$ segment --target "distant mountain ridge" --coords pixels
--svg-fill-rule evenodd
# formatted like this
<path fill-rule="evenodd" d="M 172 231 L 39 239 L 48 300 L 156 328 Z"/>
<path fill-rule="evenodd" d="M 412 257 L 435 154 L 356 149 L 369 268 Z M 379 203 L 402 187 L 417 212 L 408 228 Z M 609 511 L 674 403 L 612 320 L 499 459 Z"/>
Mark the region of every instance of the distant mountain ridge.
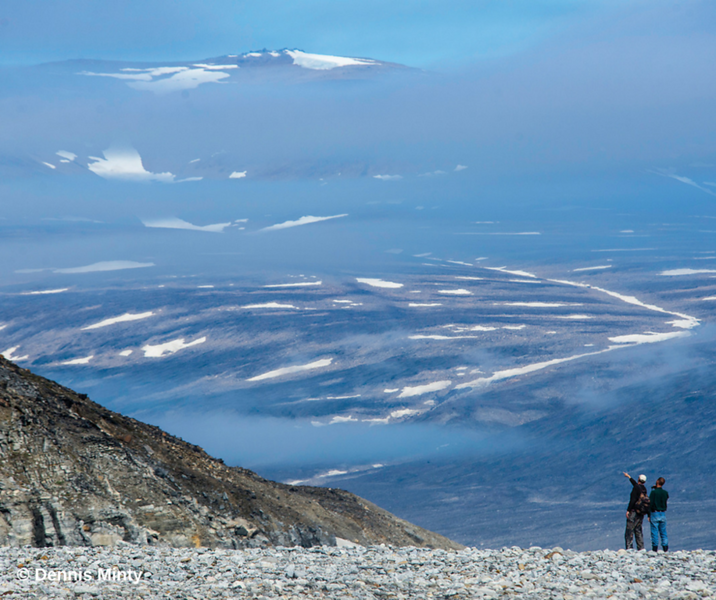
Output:
<path fill-rule="evenodd" d="M 7 136 L 0 146 L 0 173 L 3 177 L 94 176 L 86 167 L 114 144 L 138 146 L 130 160 L 129 179 L 170 182 L 246 178 L 259 180 L 352 178 L 381 175 L 400 169 L 397 164 L 369 160 L 354 153 L 334 153 L 326 159 L 310 150 L 311 139 L 333 134 L 318 106 L 323 102 L 334 103 L 337 97 L 354 101 L 360 93 L 372 98 L 371 89 L 425 76 L 422 70 L 373 58 L 327 55 L 286 48 L 279 50 L 261 50 L 193 60 L 141 61 L 82 58 L 28 66 L 0 67 L 4 83 L 0 96 L 13 104 L 21 122 L 29 109 L 37 116 L 38 106 L 31 109 L 24 99 L 33 97 L 67 115 L 63 122 L 79 117 L 79 123 L 58 136 L 46 136 L 47 129 L 39 136 Z M 268 132 L 275 127 L 280 138 L 294 126 L 294 114 L 300 114 L 299 123 L 313 122 L 309 144 L 297 152 L 281 152 L 281 144 L 267 150 L 264 141 L 273 138 Z M 155 137 L 162 123 L 169 124 L 169 137 L 190 143 L 190 151 L 177 153 L 165 134 Z M 337 117 L 350 126 L 356 110 L 352 109 Z M 156 177 L 145 171 L 176 174 L 176 178 Z M 215 121 L 224 124 L 215 132 L 210 123 Z M 33 117 L 30 128 L 38 126 Z"/>
<path fill-rule="evenodd" d="M 285 485 L 263 479 L 249 470 L 228 467 L 199 449 L 154 427 L 109 411 L 81 395 L 0 358 L 0 544 L 16 546 L 109 545 L 124 543 L 237 548 L 277 545 L 290 546 L 391 544 L 456 549 L 461 545 L 402 520 L 360 498 L 343 490 Z"/>
<path fill-rule="evenodd" d="M 133 89 L 161 94 L 193 89 L 207 83 L 271 83 L 281 81 L 289 83 L 333 79 L 361 79 L 370 78 L 387 71 L 418 71 L 402 65 L 371 59 L 309 53 L 302 50 L 285 48 L 280 50 L 263 50 L 188 61 L 150 61 L 146 62 L 111 60 L 79 59 L 40 64 L 36 68 L 65 71 L 69 74 L 113 79 L 121 81 Z"/>

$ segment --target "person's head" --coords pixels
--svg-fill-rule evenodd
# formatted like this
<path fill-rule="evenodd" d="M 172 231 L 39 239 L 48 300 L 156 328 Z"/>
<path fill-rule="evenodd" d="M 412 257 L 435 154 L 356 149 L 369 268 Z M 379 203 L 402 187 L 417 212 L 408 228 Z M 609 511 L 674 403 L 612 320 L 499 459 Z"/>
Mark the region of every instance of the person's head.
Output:
<path fill-rule="evenodd" d="M 662 477 L 660 477 L 655 481 L 656 487 L 662 487 L 665 483 L 665 479 Z"/>
<path fill-rule="evenodd" d="M 646 475 L 642 474 L 641 474 L 638 479 L 639 483 L 645 483 L 647 479 Z"/>

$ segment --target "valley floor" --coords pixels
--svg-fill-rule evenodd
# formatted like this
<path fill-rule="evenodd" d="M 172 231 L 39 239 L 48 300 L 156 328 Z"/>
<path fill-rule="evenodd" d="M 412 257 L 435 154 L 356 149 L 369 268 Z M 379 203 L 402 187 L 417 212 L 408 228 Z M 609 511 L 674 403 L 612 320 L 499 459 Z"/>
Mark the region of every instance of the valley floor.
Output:
<path fill-rule="evenodd" d="M 230 598 L 427 598 L 519 598 L 532 599 L 609 598 L 620 599 L 657 598 L 687 600 L 716 596 L 716 551 L 669 552 L 601 551 L 579 553 L 559 548 L 480 550 L 470 548 L 457 552 L 413 548 L 371 547 L 282 548 L 245 551 L 140 547 L 127 545 L 111 548 L 0 548 L 0 596 L 10 599 L 79 598 L 207 599 Z"/>

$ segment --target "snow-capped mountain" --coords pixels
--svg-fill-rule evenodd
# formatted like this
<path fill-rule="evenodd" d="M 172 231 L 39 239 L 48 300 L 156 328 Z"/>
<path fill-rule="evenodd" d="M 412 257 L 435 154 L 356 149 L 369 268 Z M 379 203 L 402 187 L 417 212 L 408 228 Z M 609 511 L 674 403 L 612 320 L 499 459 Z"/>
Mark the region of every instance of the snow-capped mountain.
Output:
<path fill-rule="evenodd" d="M 264 50 L 183 62 L 142 63 L 123 61 L 76 60 L 40 65 L 45 69 L 59 69 L 82 77 L 105 78 L 120 81 L 135 90 L 163 94 L 193 89 L 205 84 L 272 81 L 279 79 L 290 81 L 336 79 L 369 78 L 381 72 L 398 69 L 409 70 L 405 66 L 367 58 L 360 58 L 308 53 L 298 49 Z"/>

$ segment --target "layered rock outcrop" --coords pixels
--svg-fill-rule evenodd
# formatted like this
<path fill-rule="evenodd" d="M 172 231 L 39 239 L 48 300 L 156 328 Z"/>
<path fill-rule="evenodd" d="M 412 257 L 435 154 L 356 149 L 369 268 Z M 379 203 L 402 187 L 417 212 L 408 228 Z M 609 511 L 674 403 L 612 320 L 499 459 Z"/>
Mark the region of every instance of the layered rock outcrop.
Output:
<path fill-rule="evenodd" d="M 342 490 L 280 484 L 262 478 L 249 470 L 227 466 L 198 448 L 157 428 L 108 410 L 83 395 L 34 374 L 0 357 L 0 545 L 31 545 L 39 547 L 68 545 L 101 546 L 122 543 L 241 548 L 273 545 L 296 546 L 335 545 L 343 540 L 363 545 L 383 543 L 458 550 L 461 545 L 398 518 L 363 499 Z"/>

